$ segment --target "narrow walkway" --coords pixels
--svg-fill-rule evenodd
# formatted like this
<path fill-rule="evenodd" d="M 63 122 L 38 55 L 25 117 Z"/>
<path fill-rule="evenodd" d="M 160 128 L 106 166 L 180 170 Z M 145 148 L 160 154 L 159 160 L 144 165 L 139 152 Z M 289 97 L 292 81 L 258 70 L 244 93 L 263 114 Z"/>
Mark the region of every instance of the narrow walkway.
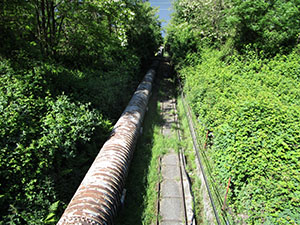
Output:
<path fill-rule="evenodd" d="M 166 225 L 192 224 L 192 200 L 189 191 L 189 184 L 187 181 L 181 161 L 180 154 L 173 149 L 169 149 L 168 153 L 164 155 L 161 161 L 161 171 L 162 179 L 160 193 L 159 213 L 160 217 L 159 224 Z M 172 91 L 168 72 L 169 72 L 168 63 L 165 63 L 163 70 L 164 76 L 161 89 L 165 92 L 164 97 L 161 101 L 161 112 L 164 123 L 162 127 L 162 134 L 167 138 L 176 137 L 175 129 L 176 125 L 176 116 L 175 112 L 176 106 L 176 100 L 171 93 Z"/>
<path fill-rule="evenodd" d="M 165 155 L 162 159 L 161 170 L 162 175 L 161 192 L 160 208 L 161 224 L 165 225 L 170 224 L 185 224 L 185 215 L 183 197 L 180 174 L 178 154 L 173 150 L 175 149 L 170 149 L 170 152 Z M 175 135 L 171 128 L 175 124 L 174 117 L 172 113 L 174 106 L 175 99 L 171 99 L 162 102 L 162 110 L 163 118 L 165 122 L 163 126 L 162 131 L 163 135 L 169 137 L 172 135 Z"/>

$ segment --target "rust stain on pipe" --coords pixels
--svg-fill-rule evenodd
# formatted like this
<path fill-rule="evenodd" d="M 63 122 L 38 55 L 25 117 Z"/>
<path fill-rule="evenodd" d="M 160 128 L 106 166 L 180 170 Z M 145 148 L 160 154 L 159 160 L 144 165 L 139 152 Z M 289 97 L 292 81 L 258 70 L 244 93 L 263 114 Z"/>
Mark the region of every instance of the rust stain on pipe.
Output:
<path fill-rule="evenodd" d="M 103 146 L 86 175 L 58 223 L 58 225 L 75 224 L 89 224 L 106 225 L 113 224 L 113 219 L 116 214 L 121 202 L 121 198 L 127 174 L 141 126 L 142 122 L 147 106 L 150 95 L 155 74 L 155 70 L 160 63 L 157 61 L 153 63 L 152 68 L 147 73 L 135 92 L 128 105 L 114 127 L 110 137 Z"/>

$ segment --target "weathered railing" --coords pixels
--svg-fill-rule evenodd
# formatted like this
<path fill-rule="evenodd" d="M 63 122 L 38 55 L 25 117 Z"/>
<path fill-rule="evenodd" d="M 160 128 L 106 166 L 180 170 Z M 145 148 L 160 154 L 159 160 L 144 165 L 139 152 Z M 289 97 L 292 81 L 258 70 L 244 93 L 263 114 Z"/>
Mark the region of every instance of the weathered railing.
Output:
<path fill-rule="evenodd" d="M 158 66 L 159 62 L 155 61 L 150 69 L 146 74 L 143 80 L 137 89 L 125 110 L 115 125 L 110 137 L 103 146 L 72 199 L 64 213 L 60 219 L 57 225 L 70 224 L 112 224 L 120 204 L 123 190 L 130 163 L 138 136 L 140 132 L 142 122 L 150 95 L 155 74 L 155 70 Z"/>

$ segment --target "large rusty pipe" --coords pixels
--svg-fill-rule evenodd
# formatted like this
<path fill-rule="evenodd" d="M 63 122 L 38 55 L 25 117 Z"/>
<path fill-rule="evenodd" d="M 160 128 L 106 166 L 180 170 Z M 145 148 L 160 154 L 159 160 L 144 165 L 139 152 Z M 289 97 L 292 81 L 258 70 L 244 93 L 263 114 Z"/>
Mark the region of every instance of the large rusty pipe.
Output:
<path fill-rule="evenodd" d="M 150 95 L 155 74 L 155 70 L 158 66 L 159 62 L 155 61 L 150 69 L 147 73 L 135 92 L 128 105 L 115 125 L 110 137 L 103 146 L 86 175 L 58 223 L 58 225 L 73 224 L 95 224 L 104 225 L 113 224 L 113 219 L 117 212 L 121 199 L 124 186 L 130 163 L 141 127 L 142 122 L 147 106 Z"/>

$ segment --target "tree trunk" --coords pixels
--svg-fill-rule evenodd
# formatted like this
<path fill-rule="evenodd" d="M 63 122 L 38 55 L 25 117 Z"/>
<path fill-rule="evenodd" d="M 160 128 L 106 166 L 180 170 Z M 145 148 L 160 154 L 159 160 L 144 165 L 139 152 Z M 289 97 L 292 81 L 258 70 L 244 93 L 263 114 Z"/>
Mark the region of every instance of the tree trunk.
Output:
<path fill-rule="evenodd" d="M 51 44 L 52 52 L 55 58 L 56 52 L 55 46 L 57 42 L 55 39 L 56 35 L 56 26 L 55 13 L 55 9 L 54 2 L 55 1 L 51 0 L 50 6 L 50 10 L 51 14 L 50 16 L 52 24 L 51 40 Z"/>
<path fill-rule="evenodd" d="M 48 53 L 47 44 L 47 40 L 46 23 L 46 19 L 45 4 L 45 0 L 41 0 L 41 13 L 42 19 L 41 17 L 42 25 L 41 23 L 42 30 L 42 34 L 43 38 L 42 42 L 43 42 L 44 51 L 47 57 Z"/>

